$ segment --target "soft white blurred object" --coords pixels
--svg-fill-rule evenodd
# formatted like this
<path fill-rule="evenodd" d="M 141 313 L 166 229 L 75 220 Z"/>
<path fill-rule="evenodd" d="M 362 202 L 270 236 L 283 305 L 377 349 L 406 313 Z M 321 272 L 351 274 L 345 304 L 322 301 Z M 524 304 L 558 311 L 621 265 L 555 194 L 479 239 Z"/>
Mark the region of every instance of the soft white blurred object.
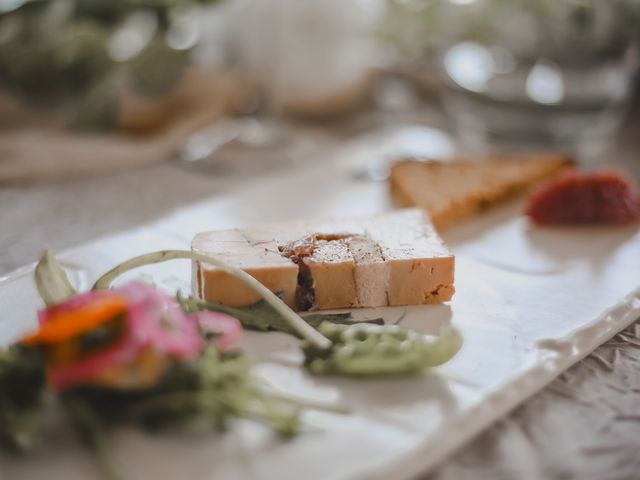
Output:
<path fill-rule="evenodd" d="M 376 62 L 376 48 L 371 31 L 380 12 L 380 2 L 369 0 L 238 0 L 229 6 L 228 19 L 230 31 L 229 46 L 232 57 L 239 67 L 251 75 L 263 87 L 271 106 L 301 113 L 329 113 L 341 110 L 365 97 L 372 69 Z"/>

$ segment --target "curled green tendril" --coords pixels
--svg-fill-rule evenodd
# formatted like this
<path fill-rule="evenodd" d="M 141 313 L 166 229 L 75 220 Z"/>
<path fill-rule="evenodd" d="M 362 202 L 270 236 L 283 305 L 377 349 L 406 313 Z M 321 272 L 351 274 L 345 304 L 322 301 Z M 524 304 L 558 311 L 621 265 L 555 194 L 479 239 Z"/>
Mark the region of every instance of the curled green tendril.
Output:
<path fill-rule="evenodd" d="M 240 280 L 257 293 L 276 310 L 296 333 L 319 349 L 324 351 L 332 346 L 329 341 L 290 308 L 274 293 L 250 275 L 238 268 L 232 266 L 218 258 L 192 251 L 182 250 L 167 250 L 141 255 L 120 264 L 99 278 L 94 285 L 93 289 L 106 289 L 116 277 L 130 270 L 146 265 L 154 264 L 177 259 L 190 259 L 205 264 L 211 265 Z"/>

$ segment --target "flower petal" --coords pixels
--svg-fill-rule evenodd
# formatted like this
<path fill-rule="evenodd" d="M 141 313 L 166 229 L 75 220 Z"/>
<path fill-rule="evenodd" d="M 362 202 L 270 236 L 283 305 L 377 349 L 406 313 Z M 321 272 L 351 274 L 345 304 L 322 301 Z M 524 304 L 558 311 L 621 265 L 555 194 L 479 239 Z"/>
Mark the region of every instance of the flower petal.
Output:
<path fill-rule="evenodd" d="M 205 334 L 209 333 L 214 335 L 214 341 L 217 348 L 223 352 L 231 349 L 239 343 L 242 336 L 243 329 L 239 320 L 235 318 L 225 314 L 214 312 L 199 312 L 194 315 L 200 328 Z"/>
<path fill-rule="evenodd" d="M 203 342 L 198 330 L 196 321 L 187 314 L 183 312 L 175 299 L 152 287 L 139 282 L 131 282 L 116 290 L 121 294 L 129 298 L 131 302 L 129 310 L 129 325 L 133 335 L 143 338 L 145 343 L 149 346 L 165 352 L 170 355 L 182 358 L 192 358 L 202 351 Z"/>

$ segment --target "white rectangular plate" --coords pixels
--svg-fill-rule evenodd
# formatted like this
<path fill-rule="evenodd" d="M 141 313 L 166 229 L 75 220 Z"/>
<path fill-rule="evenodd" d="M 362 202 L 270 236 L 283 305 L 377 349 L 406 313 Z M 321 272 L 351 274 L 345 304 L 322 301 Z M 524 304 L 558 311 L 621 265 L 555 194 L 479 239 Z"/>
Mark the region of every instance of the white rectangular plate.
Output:
<path fill-rule="evenodd" d="M 281 333 L 246 333 L 245 349 L 258 360 L 254 372 L 282 390 L 305 397 L 339 403 L 351 409 L 350 415 L 309 412 L 303 417 L 310 430 L 285 443 L 260 426 L 240 420 L 226 434 L 150 435 L 127 429 L 115 431 L 112 443 L 114 454 L 136 479 L 275 479 L 404 479 L 425 471 L 640 316 L 640 233 L 636 227 L 534 229 L 520 216 L 521 204 L 513 203 L 445 232 L 444 238 L 456 256 L 456 294 L 450 304 L 427 306 L 353 311 L 357 317 L 383 316 L 390 323 L 406 313 L 401 325 L 433 334 L 443 322 L 451 322 L 464 334 L 464 347 L 452 361 L 420 378 L 357 381 L 348 379 L 311 377 L 301 367 L 297 340 Z M 140 253 L 167 248 L 188 248 L 193 235 L 201 230 L 242 226 L 258 222 L 373 213 L 391 209 L 384 183 L 355 181 L 350 174 L 354 151 L 344 151 L 309 168 L 247 185 L 230 195 L 199 204 L 152 224 L 64 252 L 61 256 L 77 284 L 87 287 L 96 277 L 121 260 Z M 14 480 L 63 478 L 67 480 L 100 478 L 87 456 L 67 434 L 52 433 L 47 446 L 29 457 L 0 456 L 0 477 Z M 35 324 L 35 312 L 39 305 L 31 280 L 31 266 L 2 279 L 0 286 L 0 341 L 8 343 Z M 188 283 L 190 264 L 177 262 L 145 269 L 161 285 L 174 290 Z"/>

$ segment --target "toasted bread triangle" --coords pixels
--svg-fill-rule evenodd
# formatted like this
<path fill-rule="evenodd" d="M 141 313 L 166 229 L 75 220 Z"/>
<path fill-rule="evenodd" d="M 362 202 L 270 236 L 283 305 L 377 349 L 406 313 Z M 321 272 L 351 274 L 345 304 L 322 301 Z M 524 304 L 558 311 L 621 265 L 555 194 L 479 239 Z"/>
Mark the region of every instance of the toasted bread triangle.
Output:
<path fill-rule="evenodd" d="M 471 216 L 499 202 L 527 191 L 532 186 L 572 166 L 574 162 L 567 156 L 556 154 L 540 154 L 536 155 L 501 156 L 475 160 L 455 160 L 442 162 L 410 160 L 400 161 L 391 168 L 390 185 L 393 198 L 401 207 L 420 207 L 429 214 L 435 227 L 441 229 L 463 219 Z"/>

